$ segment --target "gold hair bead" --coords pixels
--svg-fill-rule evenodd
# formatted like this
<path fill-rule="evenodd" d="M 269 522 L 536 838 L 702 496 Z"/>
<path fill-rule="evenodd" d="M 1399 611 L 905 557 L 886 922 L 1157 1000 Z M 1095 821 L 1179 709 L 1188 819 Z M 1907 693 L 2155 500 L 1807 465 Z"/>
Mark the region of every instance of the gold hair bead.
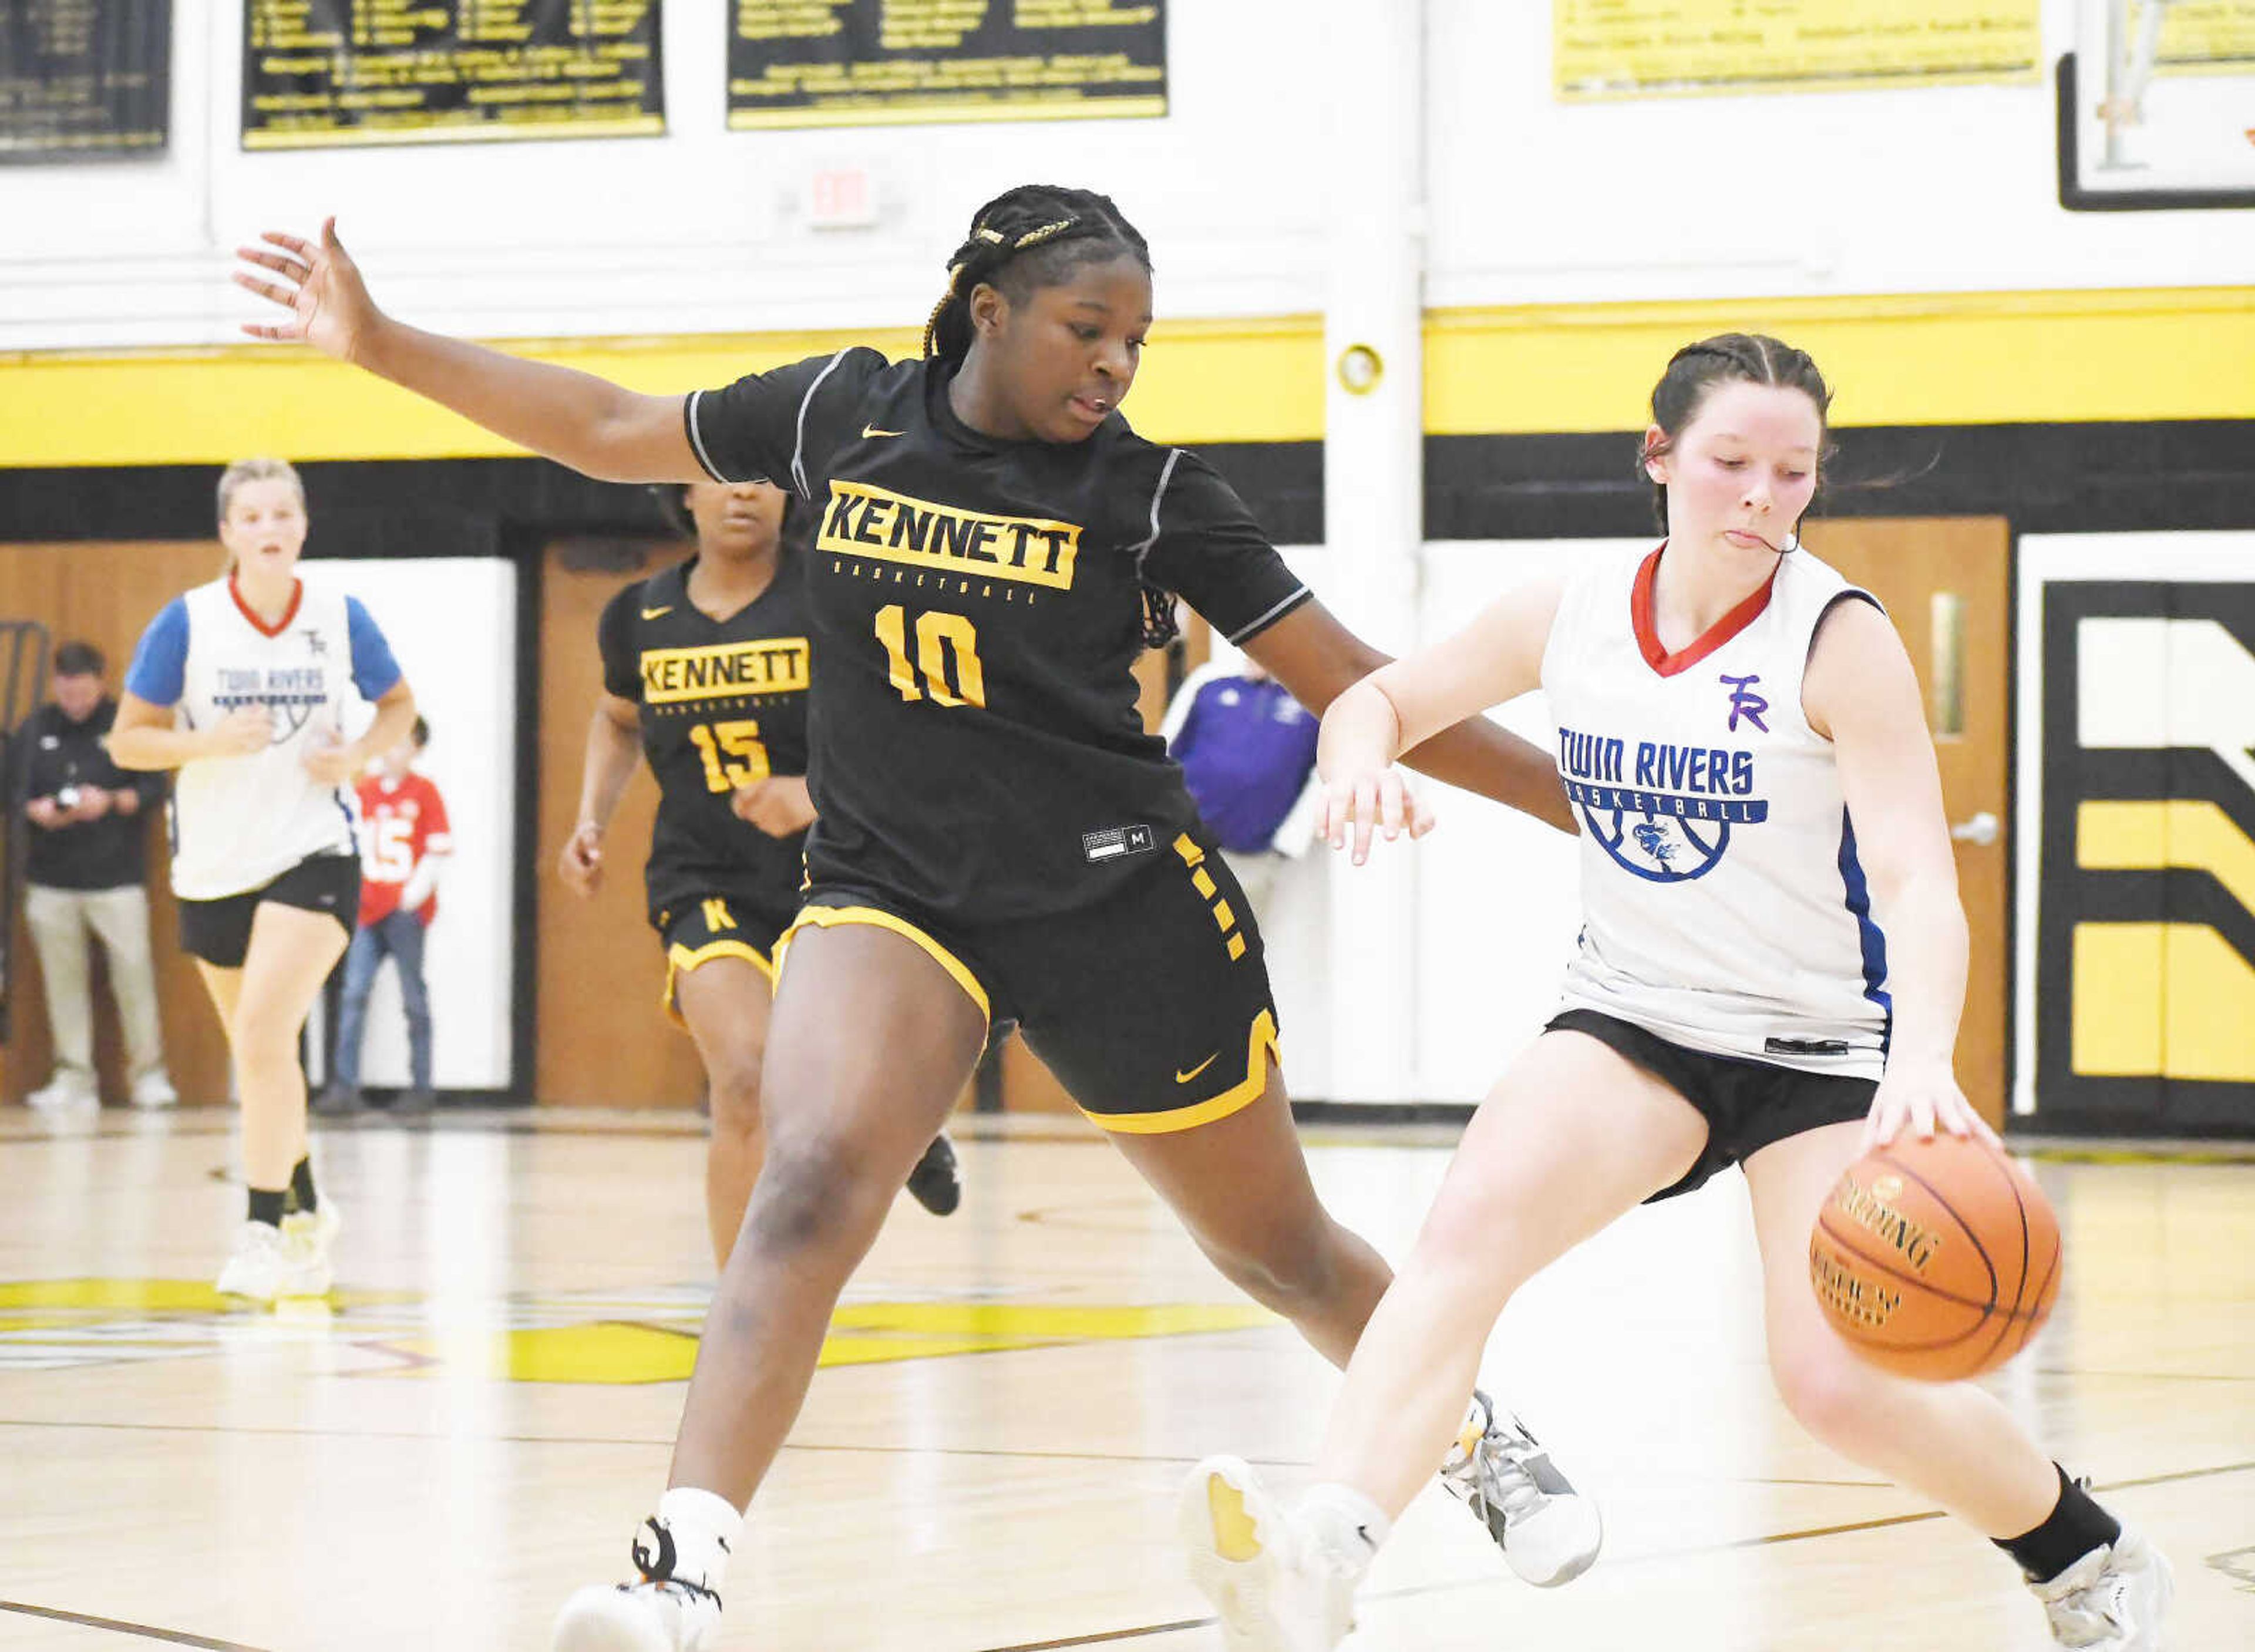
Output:
<path fill-rule="evenodd" d="M 1014 250 L 1022 250 L 1073 227 L 1078 221 L 1076 218 L 1069 217 L 1027 232 L 1020 236 L 1015 243 Z"/>

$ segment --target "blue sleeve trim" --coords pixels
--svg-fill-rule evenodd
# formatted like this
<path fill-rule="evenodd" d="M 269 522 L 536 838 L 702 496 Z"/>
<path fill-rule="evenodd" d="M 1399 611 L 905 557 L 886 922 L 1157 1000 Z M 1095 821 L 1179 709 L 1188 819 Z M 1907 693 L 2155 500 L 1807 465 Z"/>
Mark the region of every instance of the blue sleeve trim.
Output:
<path fill-rule="evenodd" d="M 162 609 L 141 636 L 125 678 L 125 690 L 150 705 L 167 708 L 178 705 L 184 694 L 186 661 L 190 640 L 189 619 L 184 599 L 175 598 Z"/>
<path fill-rule="evenodd" d="M 372 704 L 397 685 L 403 675 L 378 626 L 357 598 L 347 596 L 346 608 L 354 682 L 363 698 Z"/>

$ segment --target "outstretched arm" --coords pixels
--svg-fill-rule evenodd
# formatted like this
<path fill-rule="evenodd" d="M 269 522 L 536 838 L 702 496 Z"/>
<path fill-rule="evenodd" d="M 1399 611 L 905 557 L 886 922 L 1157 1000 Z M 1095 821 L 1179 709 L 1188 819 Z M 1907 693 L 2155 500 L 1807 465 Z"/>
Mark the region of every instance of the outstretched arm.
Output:
<path fill-rule="evenodd" d="M 1523 691 L 1519 686 L 1492 692 L 1486 680 L 1446 702 L 1411 700 L 1416 718 L 1394 725 L 1389 696 L 1371 685 L 1399 683 L 1406 671 L 1411 691 L 1461 638 L 1408 661 L 1394 662 L 1347 629 L 1318 601 L 1310 600 L 1251 640 L 1246 649 L 1308 708 L 1325 717 L 1324 740 L 1330 742 L 1335 716 L 1366 723 L 1374 713 L 1382 714 L 1389 741 L 1380 769 L 1406 751 L 1405 763 L 1431 777 L 1499 801 L 1571 833 L 1578 829 L 1549 754 L 1479 715 L 1487 706 Z M 1535 677 L 1539 677 L 1540 644 L 1535 649 Z M 1522 687 L 1537 685 L 1533 676 Z"/>
<path fill-rule="evenodd" d="M 705 481 L 685 431 L 683 397 L 643 396 L 583 372 L 526 360 L 402 324 L 376 308 L 352 258 L 341 244 L 333 216 L 325 221 L 316 243 L 271 230 L 262 235 L 263 246 L 238 248 L 237 257 L 266 275 L 237 270 L 233 279 L 286 313 L 275 322 L 244 325 L 246 334 L 271 341 L 306 341 L 327 355 L 364 369 L 459 413 L 495 434 L 600 480 L 648 482 Z"/>

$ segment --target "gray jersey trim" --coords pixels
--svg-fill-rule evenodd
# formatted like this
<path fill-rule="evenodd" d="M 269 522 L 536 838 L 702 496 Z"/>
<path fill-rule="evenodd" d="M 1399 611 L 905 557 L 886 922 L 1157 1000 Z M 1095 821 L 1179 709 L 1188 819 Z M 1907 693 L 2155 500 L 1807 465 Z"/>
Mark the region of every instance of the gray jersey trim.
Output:
<path fill-rule="evenodd" d="M 1310 589 L 1303 583 L 1261 615 L 1224 639 L 1233 646 L 1238 645 L 1262 630 L 1312 595 Z"/>
<path fill-rule="evenodd" d="M 713 460 L 703 442 L 698 422 L 697 411 L 699 401 L 705 392 L 701 390 L 691 392 L 685 405 L 685 419 L 687 434 L 694 453 L 700 465 L 714 481 L 725 483 L 730 480 L 723 475 Z"/>
<path fill-rule="evenodd" d="M 790 472 L 795 489 L 801 497 L 811 501 L 811 495 L 804 464 L 805 425 L 811 403 L 820 386 L 842 362 L 846 350 L 841 350 L 832 357 L 822 371 L 810 385 L 802 400 L 797 415 L 795 446 L 790 467 Z"/>

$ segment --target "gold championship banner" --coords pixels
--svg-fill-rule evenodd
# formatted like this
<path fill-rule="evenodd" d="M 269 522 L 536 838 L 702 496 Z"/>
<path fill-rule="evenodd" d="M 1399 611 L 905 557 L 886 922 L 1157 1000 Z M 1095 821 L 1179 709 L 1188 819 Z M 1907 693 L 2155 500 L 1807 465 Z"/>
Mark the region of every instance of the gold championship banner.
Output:
<path fill-rule="evenodd" d="M 1576 100 L 1684 94 L 1848 89 L 1972 81 L 2032 82 L 2039 77 L 2041 0 L 1907 0 L 1882 6 L 1864 0 L 1777 0 L 1755 7 L 1739 0 L 1554 0 L 1554 87 L 1560 100 Z"/>
<path fill-rule="evenodd" d="M 728 123 L 731 129 L 1163 116 L 1167 110 L 1164 0 L 729 0 Z"/>
<path fill-rule="evenodd" d="M 664 130 L 659 0 L 245 0 L 242 109 L 243 148 L 263 150 L 422 142 L 658 135 Z"/>
<path fill-rule="evenodd" d="M 172 9 L 168 0 L 0 0 L 0 163 L 138 158 L 164 149 L 167 144 Z"/>
<path fill-rule="evenodd" d="M 2155 58 L 2157 73 L 2212 73 L 2255 64 L 2255 0 L 2178 0 L 2163 7 Z M 2122 0 L 2127 9 L 2128 32 L 2141 32 L 2145 25 L 2144 14 L 2157 0 Z"/>

